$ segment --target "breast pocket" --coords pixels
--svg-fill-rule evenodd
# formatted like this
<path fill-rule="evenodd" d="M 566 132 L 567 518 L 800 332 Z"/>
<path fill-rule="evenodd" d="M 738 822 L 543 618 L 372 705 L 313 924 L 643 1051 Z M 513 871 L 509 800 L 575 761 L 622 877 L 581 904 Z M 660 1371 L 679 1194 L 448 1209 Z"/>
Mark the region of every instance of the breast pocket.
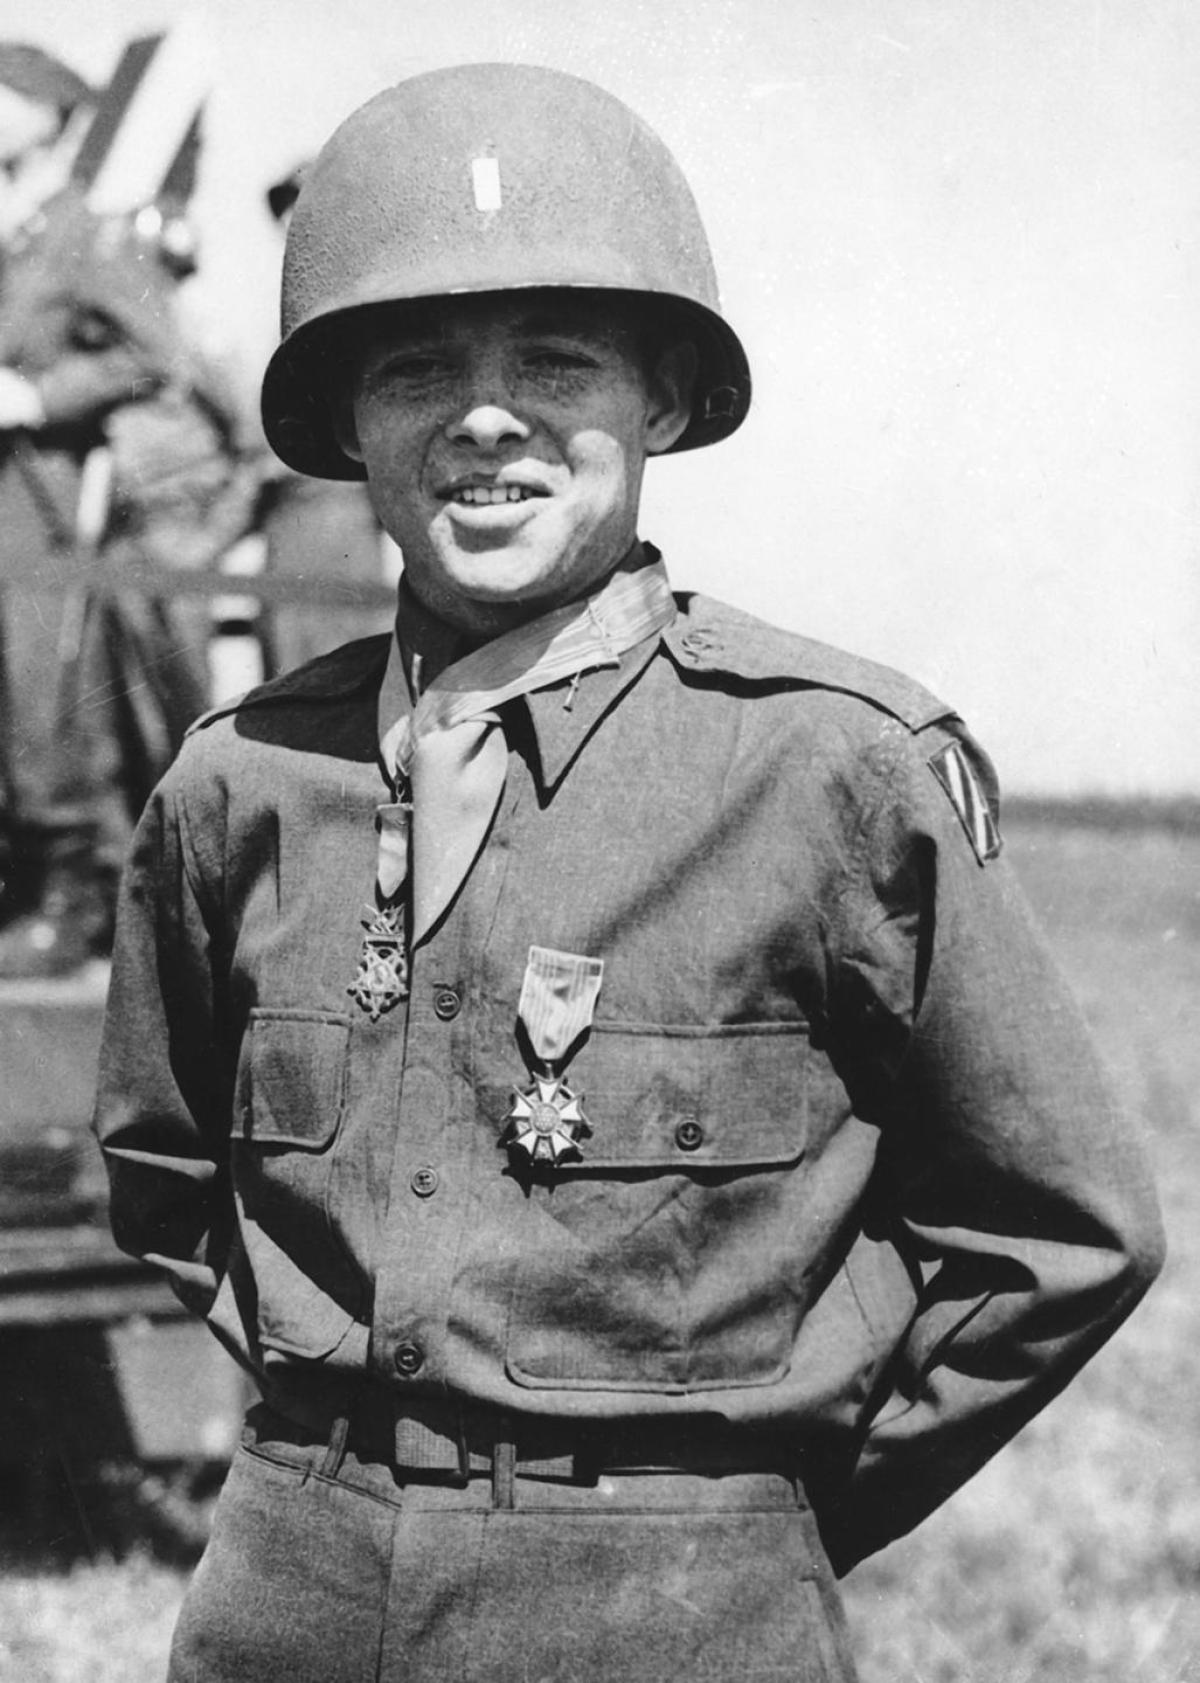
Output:
<path fill-rule="evenodd" d="M 235 1137 L 259 1147 L 282 1147 L 310 1152 L 323 1152 L 336 1133 L 345 1107 L 349 1018 L 314 1012 L 259 1008 L 252 1012 L 239 1066 L 235 1107 Z"/>
<path fill-rule="evenodd" d="M 514 1381 L 529 1386 L 636 1389 L 676 1392 L 771 1383 L 784 1373 L 806 1293 L 799 1249 L 788 1240 L 802 1207 L 807 1126 L 808 1039 L 796 1025 L 771 1025 L 715 1031 L 598 1025 L 568 1073 L 592 1128 L 582 1163 L 558 1169 L 549 1184 L 532 1187 L 509 1321 L 508 1370 Z"/>
<path fill-rule="evenodd" d="M 312 1357 L 325 1356 L 341 1343 L 355 1317 L 349 1306 L 361 1292 L 333 1235 L 328 1206 L 331 1167 L 346 1103 L 350 1019 L 302 1010 L 260 1009 L 252 1012 L 238 1070 L 233 1127 L 233 1169 L 238 1216 L 245 1263 L 253 1277 L 259 1338 L 264 1349 Z"/>

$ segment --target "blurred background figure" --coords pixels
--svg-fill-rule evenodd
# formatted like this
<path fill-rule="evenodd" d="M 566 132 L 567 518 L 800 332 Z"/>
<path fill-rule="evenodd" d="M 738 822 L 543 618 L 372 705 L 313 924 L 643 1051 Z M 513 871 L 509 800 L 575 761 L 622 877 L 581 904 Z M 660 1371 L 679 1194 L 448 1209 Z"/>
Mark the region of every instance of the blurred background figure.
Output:
<path fill-rule="evenodd" d="M 79 144 L 93 114 L 96 96 L 89 84 L 72 69 L 41 48 L 23 43 L 0 42 L 0 245 L 6 248 L 33 224 L 43 205 L 66 185 Z"/>
<path fill-rule="evenodd" d="M 380 529 L 363 483 L 323 481 L 296 474 L 269 455 L 258 519 L 265 542 L 264 571 L 273 578 L 344 580 L 350 600 L 360 585 L 396 582 L 401 564 L 398 550 Z M 263 624 L 264 661 L 267 677 L 316 657 L 344 642 L 390 629 L 394 609 L 322 604 L 318 606 L 280 605 Z M 284 234 L 307 168 L 301 164 L 267 189 L 266 206 Z"/>
<path fill-rule="evenodd" d="M 23 259 L 48 222 L 44 209 L 67 185 L 75 155 L 95 109 L 96 92 L 69 67 L 37 46 L 0 42 L 0 298 L 4 312 L 0 374 L 0 512 L 4 518 L 0 575 L 8 585 L 17 553 L 29 563 L 20 593 L 4 589 L 0 643 L 0 775 L 0 870 L 5 880 L 0 916 L 7 923 L 38 893 L 34 880 L 35 830 L 76 829 L 72 814 L 56 814 L 47 776 L 54 757 L 57 647 L 64 604 L 62 593 L 43 589 L 74 549 L 74 520 L 85 452 L 72 449 L 67 435 L 72 417 L 90 406 L 90 396 L 77 388 L 78 365 L 61 367 L 57 381 L 39 382 L 37 374 L 49 371 L 49 358 L 35 355 L 31 361 L 18 344 L 11 313 Z M 92 369 L 115 399 L 132 371 L 124 357 L 96 357 Z M 35 454 L 32 437 L 42 433 L 42 449 Z M 32 322 L 21 337 L 32 337 Z"/>
<path fill-rule="evenodd" d="M 0 46 L 0 76 L 11 121 L 4 148 L 3 263 L 0 288 L 0 576 L 4 576 L 0 852 L 6 884 L 0 903 L 0 979 L 62 975 L 108 948 L 117 873 L 137 814 L 192 718 L 208 704 L 209 609 L 203 599 L 98 589 L 89 572 L 98 557 L 178 571 L 206 565 L 242 535 L 252 518 L 258 478 L 244 440 L 245 420 L 228 381 L 184 335 L 176 306 L 178 289 L 197 261 L 186 213 L 200 144 L 198 109 L 162 170 L 154 197 L 128 213 L 97 214 L 92 192 L 160 37 L 132 44 L 103 96 L 46 53 L 19 45 Z"/>

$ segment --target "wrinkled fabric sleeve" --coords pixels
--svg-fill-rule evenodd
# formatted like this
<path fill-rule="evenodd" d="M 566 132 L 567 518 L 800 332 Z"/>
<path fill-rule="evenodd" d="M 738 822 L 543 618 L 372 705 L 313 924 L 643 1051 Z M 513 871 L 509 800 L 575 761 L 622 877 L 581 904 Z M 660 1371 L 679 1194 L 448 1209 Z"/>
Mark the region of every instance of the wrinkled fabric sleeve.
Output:
<path fill-rule="evenodd" d="M 209 933 L 216 925 L 184 817 L 179 762 L 152 796 L 135 834 L 124 877 L 100 1060 L 95 1123 L 110 1180 L 110 1220 L 118 1246 L 162 1270 L 185 1305 L 200 1316 L 210 1311 L 226 1266 L 229 1242 L 227 1145 L 233 1077 L 219 1024 L 223 1009 L 222 956 Z"/>
<path fill-rule="evenodd" d="M 840 1004 L 843 1074 L 859 1112 L 880 1127 L 880 1151 L 874 1198 L 921 1285 L 916 1314 L 866 1418 L 853 1473 L 825 1515 L 826 1542 L 840 1572 L 917 1524 L 981 1466 L 1057 1393 L 1135 1305 L 1161 1266 L 1163 1239 L 1146 1156 L 1133 1122 L 1122 1114 L 1079 1011 L 1053 961 L 1005 858 L 982 863 L 927 760 L 948 738 L 940 729 L 890 748 L 886 794 L 865 824 L 854 934 L 841 957 Z M 990 765 L 964 737 L 981 788 L 991 783 Z"/>

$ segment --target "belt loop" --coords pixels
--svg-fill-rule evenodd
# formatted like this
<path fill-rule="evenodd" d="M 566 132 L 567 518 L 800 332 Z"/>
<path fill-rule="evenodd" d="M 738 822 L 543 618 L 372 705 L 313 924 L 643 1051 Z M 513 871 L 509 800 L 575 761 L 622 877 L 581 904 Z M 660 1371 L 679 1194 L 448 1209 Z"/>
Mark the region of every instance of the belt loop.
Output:
<path fill-rule="evenodd" d="M 492 1500 L 494 1509 L 512 1511 L 515 1507 L 515 1484 L 516 1446 L 511 1417 L 503 1413 L 498 1419 L 492 1450 Z"/>
<path fill-rule="evenodd" d="M 349 1415 L 339 1414 L 334 1418 L 330 1428 L 328 1444 L 319 1471 L 320 1476 L 330 1479 L 337 1479 L 346 1456 L 350 1426 Z"/>
<path fill-rule="evenodd" d="M 456 1403 L 454 1419 L 455 1425 L 455 1441 L 459 1475 L 464 1485 L 469 1484 L 471 1471 L 470 1450 L 468 1439 L 467 1413 L 465 1404 L 461 1400 Z"/>
<path fill-rule="evenodd" d="M 573 1457 L 573 1478 L 579 1485 L 596 1486 L 607 1459 L 614 1460 L 608 1432 L 598 1424 L 591 1428 L 581 1426 Z"/>

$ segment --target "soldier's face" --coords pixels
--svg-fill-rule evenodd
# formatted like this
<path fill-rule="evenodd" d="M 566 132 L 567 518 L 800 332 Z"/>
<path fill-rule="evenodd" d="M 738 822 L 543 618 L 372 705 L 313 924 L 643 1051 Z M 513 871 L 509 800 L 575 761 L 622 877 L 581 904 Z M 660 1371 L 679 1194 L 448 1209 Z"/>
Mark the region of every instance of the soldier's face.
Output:
<path fill-rule="evenodd" d="M 632 329 L 619 312 L 563 292 L 474 296 L 407 311 L 376 332 L 361 356 L 351 395 L 339 415 L 339 438 L 347 452 L 364 463 L 377 515 L 403 552 L 407 580 L 428 609 L 461 629 L 490 635 L 574 598 L 608 575 L 634 541 L 644 459 L 667 448 L 686 426 L 689 347 L 676 347 L 647 370 Z"/>

